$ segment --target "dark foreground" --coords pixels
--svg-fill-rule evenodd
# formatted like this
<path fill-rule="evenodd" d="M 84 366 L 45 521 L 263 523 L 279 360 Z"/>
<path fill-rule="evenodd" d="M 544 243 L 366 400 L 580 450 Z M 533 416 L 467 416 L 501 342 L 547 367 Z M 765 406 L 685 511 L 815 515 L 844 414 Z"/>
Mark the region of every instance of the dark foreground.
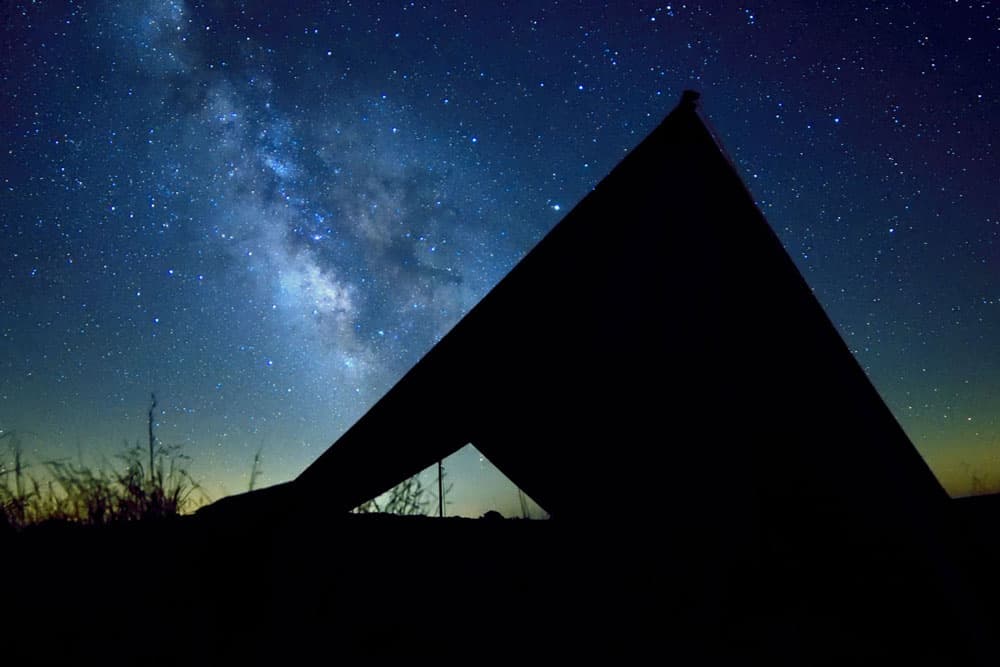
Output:
<path fill-rule="evenodd" d="M 977 597 L 955 622 L 979 627 L 942 628 L 939 614 L 924 613 L 935 600 L 903 562 L 874 565 L 871 555 L 772 552 L 773 561 L 736 564 L 694 547 L 682 558 L 666 548 L 664 527 L 573 527 L 554 521 L 436 519 L 353 515 L 326 522 L 275 521 L 271 528 L 251 523 L 222 525 L 200 518 L 100 529 L 42 525 L 5 539 L 3 612 L 4 664 L 74 664 L 96 660 L 104 664 L 330 664 L 363 658 L 474 663 L 499 660 L 580 659 L 633 663 L 710 664 L 732 659 L 744 664 L 972 664 L 992 639 L 998 545 L 989 526 L 997 513 L 995 501 L 955 503 L 960 531 L 974 545 L 961 550 L 961 577 L 974 582 Z"/>

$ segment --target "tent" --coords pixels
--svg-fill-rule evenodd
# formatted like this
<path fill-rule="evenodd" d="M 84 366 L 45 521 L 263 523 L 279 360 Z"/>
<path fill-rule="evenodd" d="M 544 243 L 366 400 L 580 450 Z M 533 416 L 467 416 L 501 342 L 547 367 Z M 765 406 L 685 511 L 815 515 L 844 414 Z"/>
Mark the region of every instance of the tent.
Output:
<path fill-rule="evenodd" d="M 554 517 L 588 536 L 590 566 L 621 573 L 618 602 L 637 610 L 629 619 L 654 638 L 664 619 L 679 619 L 700 638 L 725 635 L 728 647 L 766 642 L 769 660 L 786 649 L 798 657 L 822 644 L 843 660 L 858 655 L 939 660 L 982 652 L 973 605 L 951 552 L 946 495 L 847 347 L 770 227 L 698 109 L 697 93 L 685 93 L 678 107 L 545 237 L 523 260 L 366 414 L 292 483 L 224 500 L 204 512 L 280 506 L 287 512 L 330 514 L 348 511 L 470 442 Z"/>

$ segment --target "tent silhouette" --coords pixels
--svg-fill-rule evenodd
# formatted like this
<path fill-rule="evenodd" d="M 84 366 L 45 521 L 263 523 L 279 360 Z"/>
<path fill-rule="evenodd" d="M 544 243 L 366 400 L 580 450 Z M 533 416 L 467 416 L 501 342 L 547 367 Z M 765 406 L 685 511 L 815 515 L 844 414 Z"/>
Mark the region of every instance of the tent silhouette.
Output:
<path fill-rule="evenodd" d="M 678 618 L 705 637 L 705 627 L 727 627 L 731 643 L 784 631 L 811 646 L 834 643 L 831 655 L 850 656 L 854 650 L 931 661 L 979 651 L 968 587 L 963 586 L 950 549 L 947 496 L 856 361 L 751 197 L 714 135 L 697 111 L 698 94 L 687 92 L 676 109 L 593 190 L 474 308 L 362 418 L 293 482 L 223 500 L 201 511 L 205 517 L 263 512 L 323 516 L 346 512 L 471 442 L 559 523 L 591 537 L 584 557 L 597 569 L 630 573 L 620 601 L 639 609 L 627 622 L 646 625 L 650 638 L 662 627 L 648 618 Z M 659 602 L 637 603 L 645 594 Z"/>

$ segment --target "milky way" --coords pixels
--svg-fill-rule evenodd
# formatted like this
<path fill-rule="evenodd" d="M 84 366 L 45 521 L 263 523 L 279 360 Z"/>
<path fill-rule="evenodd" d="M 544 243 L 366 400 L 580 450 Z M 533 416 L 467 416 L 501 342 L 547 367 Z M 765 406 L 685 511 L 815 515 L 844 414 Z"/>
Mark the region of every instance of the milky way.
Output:
<path fill-rule="evenodd" d="M 57 456 L 102 457 L 141 436 L 151 391 L 159 396 L 158 437 L 185 446 L 198 476 L 214 496 L 245 489 L 254 451 L 263 448 L 266 484 L 296 476 L 404 373 L 670 110 L 685 87 L 703 91 L 704 110 L 769 220 L 863 366 L 940 479 L 954 494 L 968 491 L 973 476 L 1000 475 L 1000 211 L 996 154 L 1000 10 L 988 3 L 937 9 L 762 3 L 753 6 L 611 3 L 495 9 L 422 4 L 214 2 L 143 2 L 77 4 L 6 3 L 3 20 L 2 272 L 0 276 L 0 430 L 20 432 L 35 463 Z M 453 460 L 451 477 L 476 480 L 486 496 L 502 493 L 477 457 Z"/>

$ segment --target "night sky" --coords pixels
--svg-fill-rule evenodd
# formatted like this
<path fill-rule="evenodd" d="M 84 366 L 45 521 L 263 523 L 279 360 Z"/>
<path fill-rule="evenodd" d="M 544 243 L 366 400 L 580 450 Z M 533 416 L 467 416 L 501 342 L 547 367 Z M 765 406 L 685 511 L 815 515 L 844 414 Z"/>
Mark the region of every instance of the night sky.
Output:
<path fill-rule="evenodd" d="M 703 109 L 765 214 L 841 333 L 925 459 L 951 494 L 968 493 L 973 475 L 1000 486 L 1000 174 L 994 143 L 1000 129 L 1000 7 L 993 2 L 871 3 L 514 3 L 504 8 L 399 2 L 307 3 L 130 0 L 86 3 L 8 1 L 2 3 L 0 215 L 0 429 L 19 433 L 36 471 L 48 457 L 81 457 L 94 463 L 143 437 L 150 392 L 159 397 L 157 435 L 163 443 L 184 445 L 194 474 L 213 498 L 246 489 L 254 452 L 263 448 L 263 486 L 295 477 L 375 402 L 676 104 L 684 88 L 701 90 Z M 515 511 L 516 500 L 472 451 L 448 460 L 454 512 Z"/>

